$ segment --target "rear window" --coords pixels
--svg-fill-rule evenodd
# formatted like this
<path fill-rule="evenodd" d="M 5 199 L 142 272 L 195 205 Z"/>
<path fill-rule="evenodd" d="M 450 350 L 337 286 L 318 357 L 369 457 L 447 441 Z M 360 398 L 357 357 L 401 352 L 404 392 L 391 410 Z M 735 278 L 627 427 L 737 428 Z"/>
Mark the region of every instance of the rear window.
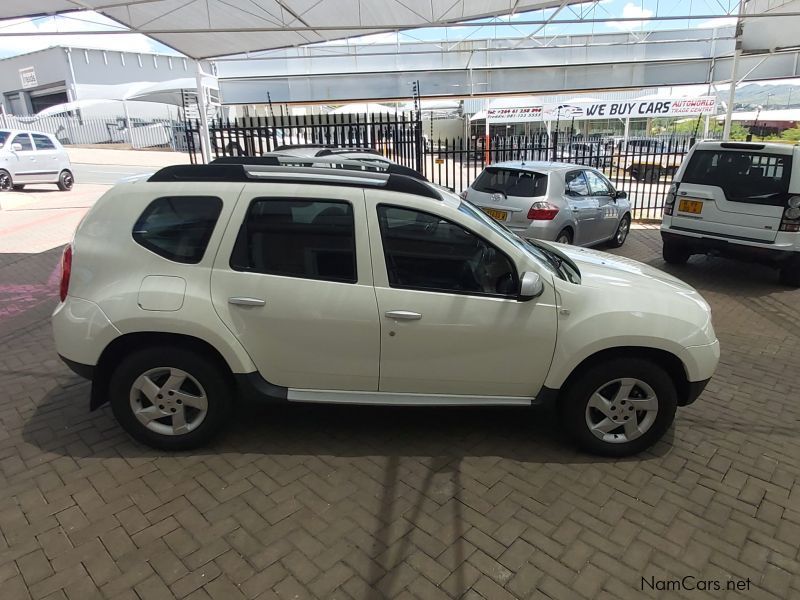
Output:
<path fill-rule="evenodd" d="M 173 196 L 159 198 L 150 203 L 138 220 L 133 229 L 133 239 L 140 245 L 165 258 L 179 263 L 192 264 L 199 263 L 202 259 L 222 208 L 222 200 L 216 197 L 198 196 Z"/>
<path fill-rule="evenodd" d="M 477 191 L 491 193 L 502 193 L 507 196 L 526 197 L 536 197 L 546 195 L 547 185 L 547 175 L 541 173 L 496 167 L 487 167 L 473 183 L 472 188 Z"/>
<path fill-rule="evenodd" d="M 55 149 L 55 145 L 49 137 L 43 134 L 39 134 L 33 133 L 32 137 L 37 150 L 46 150 Z"/>
<path fill-rule="evenodd" d="M 791 173 L 791 156 L 744 151 L 712 150 L 699 150 L 694 153 L 684 174 L 682 182 L 721 187 L 728 201 L 779 206 L 783 206 L 787 198 Z"/>

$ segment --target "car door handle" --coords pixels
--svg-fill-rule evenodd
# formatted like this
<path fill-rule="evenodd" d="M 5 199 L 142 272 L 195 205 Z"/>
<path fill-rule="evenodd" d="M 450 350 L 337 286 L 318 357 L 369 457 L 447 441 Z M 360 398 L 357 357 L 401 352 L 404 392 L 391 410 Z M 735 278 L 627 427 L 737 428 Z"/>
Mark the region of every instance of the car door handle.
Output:
<path fill-rule="evenodd" d="M 420 320 L 423 316 L 419 313 L 409 311 L 399 310 L 394 310 L 392 311 L 387 311 L 385 314 L 386 317 L 398 320 Z"/>
<path fill-rule="evenodd" d="M 263 299 L 248 297 L 232 297 L 227 300 L 229 304 L 245 306 L 264 306 L 267 302 Z"/>

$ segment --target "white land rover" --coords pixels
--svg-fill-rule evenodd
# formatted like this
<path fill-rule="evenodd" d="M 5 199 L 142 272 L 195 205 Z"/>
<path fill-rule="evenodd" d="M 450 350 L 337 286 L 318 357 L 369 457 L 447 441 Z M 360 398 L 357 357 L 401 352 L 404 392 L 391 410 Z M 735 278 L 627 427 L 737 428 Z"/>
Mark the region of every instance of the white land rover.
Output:
<path fill-rule="evenodd" d="M 271 401 L 430 406 L 526 406 L 555 401 L 567 430 L 586 451 L 618 456 L 639 452 L 656 442 L 671 425 L 677 408 L 695 401 L 718 365 L 719 349 L 708 305 L 696 291 L 676 278 L 637 262 L 586 249 L 523 240 L 456 195 L 389 167 L 382 173 L 332 158 L 339 168 L 268 165 L 233 164 L 166 167 L 148 179 L 119 184 L 103 196 L 88 213 L 64 253 L 60 300 L 52 319 L 57 351 L 74 371 L 93 380 L 90 407 L 109 402 L 120 424 L 136 439 L 162 449 L 188 449 L 204 443 L 220 429 L 235 399 L 243 396 Z"/>
<path fill-rule="evenodd" d="M 691 255 L 707 253 L 771 263 L 778 267 L 781 282 L 793 286 L 800 286 L 800 147 L 786 144 L 704 141 L 693 146 L 675 177 L 667 198 L 661 229 L 663 244 L 663 256 L 666 262 L 676 264 L 685 263 Z"/>

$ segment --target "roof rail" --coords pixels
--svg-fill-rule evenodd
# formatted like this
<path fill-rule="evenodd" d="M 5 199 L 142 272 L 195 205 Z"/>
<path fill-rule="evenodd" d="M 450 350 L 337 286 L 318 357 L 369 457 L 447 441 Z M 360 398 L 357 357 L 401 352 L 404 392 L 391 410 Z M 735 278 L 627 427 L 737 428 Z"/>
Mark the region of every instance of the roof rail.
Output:
<path fill-rule="evenodd" d="M 148 182 L 285 182 L 343 186 L 382 189 L 442 200 L 442 196 L 423 180 L 388 171 L 366 171 L 360 170 L 286 166 L 231 164 L 211 164 L 207 165 L 175 165 L 162 168 L 149 178 Z"/>
<path fill-rule="evenodd" d="M 341 146 L 334 144 L 328 144 L 321 143 L 317 144 L 283 144 L 276 147 L 273 151 L 278 152 L 284 150 L 310 148 L 330 149 L 353 150 L 360 149 L 366 151 L 372 151 L 377 153 L 377 150 L 368 146 L 355 146 L 351 148 Z"/>
<path fill-rule="evenodd" d="M 274 166 L 282 165 L 291 166 L 307 166 L 312 167 L 327 164 L 334 166 L 339 166 L 353 170 L 366 170 L 370 169 L 391 174 L 403 175 L 424 181 L 428 181 L 426 177 L 412 168 L 392 163 L 387 164 L 375 162 L 370 163 L 363 160 L 351 160 L 344 158 L 339 158 L 334 154 L 309 157 L 283 156 L 270 153 L 265 155 L 252 157 L 242 156 L 220 157 L 210 161 L 210 165 L 230 164 L 237 165 L 251 165 Z"/>
<path fill-rule="evenodd" d="M 377 150 L 369 147 L 357 147 L 349 148 L 336 147 L 332 148 L 323 148 L 317 152 L 316 156 L 325 156 L 349 153 L 369 153 L 383 156 Z"/>

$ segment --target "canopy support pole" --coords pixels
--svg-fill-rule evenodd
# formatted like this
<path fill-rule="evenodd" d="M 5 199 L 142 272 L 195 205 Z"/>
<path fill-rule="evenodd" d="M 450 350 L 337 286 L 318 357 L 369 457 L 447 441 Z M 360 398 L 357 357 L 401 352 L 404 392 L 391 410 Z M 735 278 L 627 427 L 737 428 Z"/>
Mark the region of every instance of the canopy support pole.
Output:
<path fill-rule="evenodd" d="M 196 67 L 196 76 L 197 102 L 199 114 L 200 126 L 199 135 L 200 139 L 202 162 L 207 165 L 210 161 L 210 151 L 211 147 L 206 104 L 205 89 L 203 85 L 203 74 L 200 61 L 195 61 Z"/>
<path fill-rule="evenodd" d="M 737 72 L 738 64 L 742 51 L 741 32 L 742 34 L 742 16 L 744 12 L 745 4 L 745 0 L 740 0 L 735 33 L 735 50 L 732 65 L 731 80 L 722 137 L 723 141 L 729 141 L 730 135 L 732 116 L 735 99 L 735 92 L 737 85 Z"/>

